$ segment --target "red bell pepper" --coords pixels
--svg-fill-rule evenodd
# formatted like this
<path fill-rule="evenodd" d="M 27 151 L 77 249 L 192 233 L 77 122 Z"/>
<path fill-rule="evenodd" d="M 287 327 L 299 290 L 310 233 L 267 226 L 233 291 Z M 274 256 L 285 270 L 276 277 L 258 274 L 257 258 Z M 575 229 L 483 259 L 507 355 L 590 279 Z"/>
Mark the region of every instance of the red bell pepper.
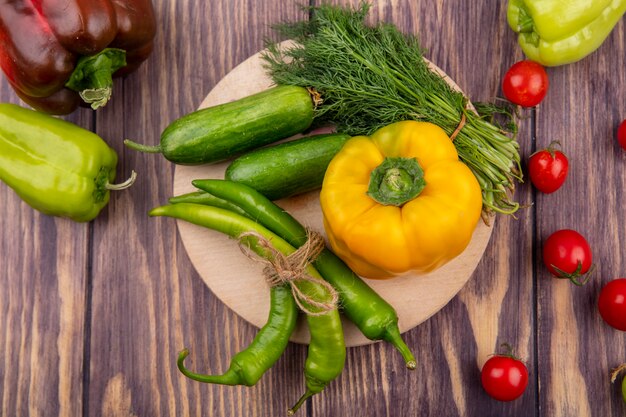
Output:
<path fill-rule="evenodd" d="M 127 74 L 135 70 L 151 53 L 156 29 L 155 16 L 151 0 L 13 0 L 0 2 L 0 66 L 17 94 L 23 101 L 38 110 L 53 114 L 68 114 L 75 110 L 82 100 L 95 109 L 105 104 L 110 98 L 114 77 Z"/>

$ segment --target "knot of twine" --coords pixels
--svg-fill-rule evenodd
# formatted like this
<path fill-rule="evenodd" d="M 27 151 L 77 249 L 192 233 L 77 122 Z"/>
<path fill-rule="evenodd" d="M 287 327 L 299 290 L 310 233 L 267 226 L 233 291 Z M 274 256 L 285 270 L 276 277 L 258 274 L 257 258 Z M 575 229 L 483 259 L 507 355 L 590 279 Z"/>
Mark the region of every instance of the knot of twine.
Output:
<path fill-rule="evenodd" d="M 454 141 L 457 135 L 458 135 L 465 125 L 466 121 L 466 117 L 464 112 L 463 111 L 461 118 L 461 119 L 457 127 L 454 132 L 450 135 L 450 139 L 453 141 Z"/>
<path fill-rule="evenodd" d="M 239 235 L 239 246 L 243 253 L 251 259 L 264 264 L 263 274 L 270 287 L 286 284 L 290 285 L 293 296 L 298 306 L 304 313 L 314 316 L 322 315 L 336 308 L 339 299 L 338 294 L 332 285 L 325 281 L 314 277 L 306 272 L 307 265 L 315 260 L 326 246 L 323 237 L 318 233 L 307 229 L 307 242 L 290 255 L 284 255 L 274 247 L 268 239 L 256 232 L 245 232 Z M 297 285 L 297 281 L 308 281 L 323 287 L 330 297 L 329 301 L 320 301 L 302 291 Z M 248 245 L 243 244 L 243 239 L 251 237 L 255 238 L 259 246 L 270 255 L 266 258 L 260 257 L 253 254 Z"/>

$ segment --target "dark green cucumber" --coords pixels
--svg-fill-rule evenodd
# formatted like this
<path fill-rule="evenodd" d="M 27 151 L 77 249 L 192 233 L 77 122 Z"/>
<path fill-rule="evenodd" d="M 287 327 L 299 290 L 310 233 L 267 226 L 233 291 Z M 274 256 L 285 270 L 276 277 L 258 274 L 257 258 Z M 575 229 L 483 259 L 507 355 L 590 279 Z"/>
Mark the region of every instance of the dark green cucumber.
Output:
<path fill-rule="evenodd" d="M 129 140 L 123 141 L 127 146 L 136 150 L 153 153 L 162 153 L 165 158 L 176 164 L 193 165 L 222 161 L 251 150 L 303 132 L 312 124 L 314 113 L 314 106 L 312 98 L 307 89 L 296 86 L 277 86 L 253 95 L 223 104 L 195 111 L 175 120 L 162 132 L 159 146 L 149 146 L 138 144 Z"/>
<path fill-rule="evenodd" d="M 270 199 L 275 200 L 317 189 L 321 187 L 325 172 L 331 160 L 351 136 L 344 134 L 335 133 L 333 134 L 323 134 L 306 137 L 259 149 L 243 155 L 233 161 L 227 168 L 225 174 L 226 179 L 245 184 L 255 189 Z"/>

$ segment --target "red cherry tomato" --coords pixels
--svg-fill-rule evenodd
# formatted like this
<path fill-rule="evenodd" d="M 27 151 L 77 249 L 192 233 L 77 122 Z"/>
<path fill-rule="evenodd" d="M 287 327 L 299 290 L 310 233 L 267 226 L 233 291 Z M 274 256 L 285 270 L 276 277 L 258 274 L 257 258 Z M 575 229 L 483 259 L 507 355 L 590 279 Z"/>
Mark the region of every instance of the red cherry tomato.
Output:
<path fill-rule="evenodd" d="M 549 236 L 544 243 L 543 250 L 543 259 L 544 263 L 550 272 L 557 278 L 565 278 L 570 279 L 575 285 L 583 285 L 589 279 L 589 275 L 585 276 L 592 267 L 592 253 L 589 245 L 586 239 L 579 233 L 573 230 L 568 229 L 564 229 L 556 232 Z"/>
<path fill-rule="evenodd" d="M 625 120 L 620 123 L 620 124 L 617 131 L 617 139 L 619 144 L 622 148 L 626 150 L 626 120 Z"/>
<path fill-rule="evenodd" d="M 513 103 L 526 107 L 532 107 L 538 105 L 546 96 L 549 85 L 548 76 L 543 66 L 535 62 L 528 60 L 518 62 L 511 66 L 505 74 L 502 85 L 503 92 L 506 98 Z"/>
<path fill-rule="evenodd" d="M 599 311 L 601 316 L 605 322 L 616 329 L 623 331 L 626 331 L 626 278 L 620 278 L 609 282 L 603 287 L 600 293 L 598 304 Z"/>
<path fill-rule="evenodd" d="M 552 193 L 559 189 L 565 181 L 567 176 L 569 163 L 565 154 L 553 148 L 559 142 L 553 142 L 547 148 L 534 153 L 529 159 L 528 168 L 530 180 L 535 187 L 540 191 L 547 194 Z"/>
<path fill-rule="evenodd" d="M 484 390 L 493 398 L 500 401 L 511 401 L 520 397 L 524 392 L 528 384 L 528 372 L 525 364 L 518 359 L 507 355 L 494 355 L 488 360 L 484 364 L 481 371 L 481 380 Z"/>

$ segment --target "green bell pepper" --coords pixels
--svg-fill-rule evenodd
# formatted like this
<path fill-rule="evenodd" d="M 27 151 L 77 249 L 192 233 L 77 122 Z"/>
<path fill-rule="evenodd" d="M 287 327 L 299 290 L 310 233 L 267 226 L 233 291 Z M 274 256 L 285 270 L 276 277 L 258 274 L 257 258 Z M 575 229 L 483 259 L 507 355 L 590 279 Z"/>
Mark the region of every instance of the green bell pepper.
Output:
<path fill-rule="evenodd" d="M 121 184 L 114 184 L 117 155 L 99 136 L 70 122 L 12 104 L 2 103 L 0 107 L 0 179 L 10 187 L 30 206 L 48 215 L 66 217 L 79 222 L 86 222 L 94 219 L 109 200 L 109 191 L 126 188 L 131 185 L 135 177 L 134 171 L 130 179 Z"/>
<path fill-rule="evenodd" d="M 626 11 L 626 0 L 508 0 L 507 19 L 510 27 L 519 34 L 518 41 L 524 53 L 528 58 L 545 66 L 558 66 L 578 61 L 596 50 L 605 40 Z"/>

